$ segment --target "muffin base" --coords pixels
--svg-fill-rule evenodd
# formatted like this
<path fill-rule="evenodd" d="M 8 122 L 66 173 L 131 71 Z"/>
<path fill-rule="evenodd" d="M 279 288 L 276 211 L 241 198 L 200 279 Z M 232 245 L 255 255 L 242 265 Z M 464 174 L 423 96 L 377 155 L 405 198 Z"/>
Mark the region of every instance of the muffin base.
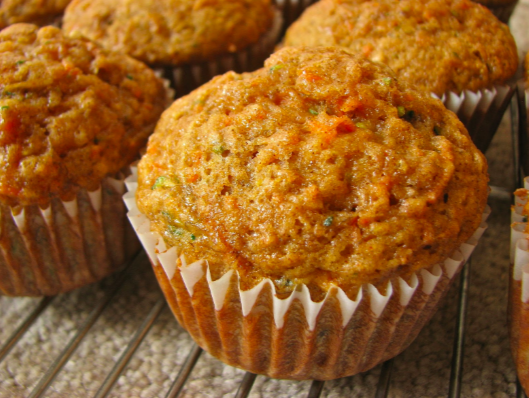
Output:
<path fill-rule="evenodd" d="M 136 178 L 134 174 L 126 181 L 129 192 L 124 198 L 129 210 L 128 215 L 150 259 L 160 285 L 169 305 L 179 322 L 202 348 L 225 363 L 255 373 L 277 378 L 302 380 L 307 379 L 328 380 L 352 375 L 369 369 L 403 351 L 415 338 L 423 326 L 435 312 L 439 301 L 447 291 L 456 274 L 472 252 L 486 227 L 483 222 L 471 239 L 443 263 L 420 271 L 404 279 L 396 277 L 379 290 L 370 283 L 361 287 L 355 299 L 351 299 L 338 287 L 332 287 L 322 302 L 312 302 L 307 286 L 301 285 L 286 299 L 277 298 L 274 285 L 270 280 L 265 280 L 250 290 L 241 290 L 238 276 L 233 270 L 213 282 L 207 263 L 201 260 L 187 266 L 184 255 L 177 254 L 176 248 L 167 248 L 162 238 L 150 230 L 150 222 L 137 208 L 135 202 Z"/>
<path fill-rule="evenodd" d="M 63 293 L 84 285 L 95 282 L 116 271 L 139 249 L 139 243 L 126 218 L 126 210 L 121 198 L 125 188 L 123 180 L 106 178 L 96 192 L 79 191 L 75 200 L 68 202 L 63 202 L 57 198 L 52 199 L 49 207 L 43 210 L 38 205 L 26 206 L 16 210 L 0 205 L 0 294 L 11 296 L 49 296 Z"/>
<path fill-rule="evenodd" d="M 269 30 L 260 38 L 258 42 L 240 51 L 234 53 L 221 56 L 212 61 L 193 64 L 187 64 L 175 67 L 169 66 L 161 69 L 156 67 L 154 68 L 162 72 L 163 76 L 171 82 L 171 87 L 175 90 L 176 98 L 187 94 L 210 80 L 214 77 L 232 70 L 238 73 L 253 71 L 261 67 L 270 54 L 274 52 L 275 46 L 280 36 L 283 24 L 283 20 L 280 12 L 276 9 L 273 23 Z"/>

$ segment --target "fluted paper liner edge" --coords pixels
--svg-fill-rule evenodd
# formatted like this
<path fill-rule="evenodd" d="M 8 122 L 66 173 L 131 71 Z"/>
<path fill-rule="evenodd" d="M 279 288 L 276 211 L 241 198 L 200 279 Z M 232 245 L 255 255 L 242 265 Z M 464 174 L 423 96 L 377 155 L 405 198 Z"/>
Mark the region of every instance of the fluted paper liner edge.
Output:
<path fill-rule="evenodd" d="M 281 11 L 282 12 L 285 25 L 285 28 L 288 28 L 295 20 L 299 18 L 306 8 L 310 6 L 316 2 L 316 0 L 275 0 L 276 4 Z"/>
<path fill-rule="evenodd" d="M 419 271 L 406 281 L 400 277 L 390 281 L 382 293 L 370 283 L 363 286 L 354 299 L 350 299 L 338 286 L 331 288 L 321 302 L 312 301 L 306 285 L 299 285 L 290 296 L 284 299 L 277 298 L 274 284 L 268 278 L 246 292 L 240 289 L 238 273 L 230 271 L 214 282 L 207 264 L 203 259 L 188 265 L 183 254 L 177 252 L 175 247 L 167 248 L 160 235 L 150 230 L 150 221 L 138 210 L 135 200 L 137 185 L 137 170 L 133 169 L 126 183 L 129 192 L 123 196 L 129 211 L 128 216 L 152 263 L 159 282 L 171 308 L 178 320 L 201 347 L 230 365 L 277 378 L 302 379 L 333 379 L 364 371 L 398 354 L 408 346 L 435 311 L 437 303 L 447 290 L 454 276 L 471 254 L 486 227 L 485 220 L 490 212 L 488 206 L 483 216 L 483 221 L 473 237 L 443 263 Z"/>
<path fill-rule="evenodd" d="M 74 200 L 66 202 L 55 197 L 45 210 L 36 205 L 26 206 L 16 210 L 6 206 L 0 206 L 0 227 L 2 232 L 0 242 L 0 295 L 19 296 L 49 296 L 63 293 L 84 285 L 95 282 L 118 270 L 131 255 L 139 249 L 139 243 L 126 218 L 126 209 L 121 199 L 125 191 L 124 179 L 109 178 L 104 179 L 98 189 L 92 192 L 80 190 Z"/>
<path fill-rule="evenodd" d="M 139 242 L 127 219 L 122 196 L 125 192 L 125 176 L 116 176 L 118 178 L 106 177 L 101 181 L 99 188 L 91 192 L 81 188 L 73 201 L 62 201 L 58 198 L 53 198 L 47 208 L 43 209 L 36 205 L 23 207 L 16 211 L 6 206 L 0 206 L 0 295 L 17 296 L 53 296 L 98 281 L 121 268 L 128 259 L 139 250 Z M 175 94 L 167 79 L 155 72 L 162 81 L 165 91 L 167 106 L 171 104 Z M 128 167 L 122 170 L 126 173 L 130 171 Z M 79 206 L 83 209 L 80 215 Z"/>
<path fill-rule="evenodd" d="M 489 89 L 484 89 L 476 91 L 465 90 L 459 94 L 452 92 L 447 92 L 441 98 L 432 93 L 433 97 L 441 100 L 447 109 L 455 113 L 467 129 L 473 141 L 479 149 L 483 152 L 487 149 L 499 125 L 515 91 L 515 87 L 508 85 L 496 85 Z"/>
<path fill-rule="evenodd" d="M 518 3 L 518 1 L 516 1 L 511 4 L 505 5 L 504 6 L 500 5 L 493 6 L 491 5 L 487 5 L 486 7 L 502 22 L 506 24 L 508 23 L 511 16 L 514 10 Z"/>

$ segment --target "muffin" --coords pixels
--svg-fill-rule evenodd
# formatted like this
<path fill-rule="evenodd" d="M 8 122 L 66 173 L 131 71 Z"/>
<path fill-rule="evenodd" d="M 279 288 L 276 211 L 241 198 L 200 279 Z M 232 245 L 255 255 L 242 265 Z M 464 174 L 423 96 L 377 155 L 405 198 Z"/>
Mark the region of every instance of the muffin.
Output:
<path fill-rule="evenodd" d="M 261 66 L 265 58 L 272 52 L 280 27 L 280 18 L 275 19 L 275 11 L 270 0 L 220 0 L 216 1 L 194 0 L 162 0 L 153 2 L 149 0 L 74 0 L 68 7 L 65 13 L 63 28 L 68 35 L 83 36 L 95 41 L 105 47 L 126 53 L 152 66 L 165 67 L 176 74 L 178 93 L 192 89 L 208 80 L 215 75 L 234 68 L 241 71 L 254 69 Z M 190 69 L 190 65 L 196 66 L 195 70 Z"/>
<path fill-rule="evenodd" d="M 511 270 L 509 304 L 510 332 L 510 338 L 512 354 L 517 370 L 519 380 L 527 395 L 529 391 L 529 261 L 528 253 L 529 249 L 529 227 L 527 221 L 529 214 L 529 204 L 528 200 L 529 188 L 529 179 L 525 178 L 524 187 L 515 191 L 515 204 L 512 209 L 511 244 Z M 520 150 L 522 160 L 521 165 L 527 172 L 527 153 L 522 153 L 527 151 L 528 118 L 529 90 L 529 55 L 526 56 L 524 67 L 524 83 L 519 84 L 519 91 L 520 129 L 519 134 L 521 146 Z"/>
<path fill-rule="evenodd" d="M 362 54 L 372 60 L 385 63 L 391 67 L 400 79 L 404 79 L 419 88 L 445 98 L 445 103 L 462 119 L 479 149 L 486 150 L 514 91 L 508 87 L 494 87 L 506 82 L 517 70 L 518 60 L 516 45 L 508 27 L 500 22 L 485 8 L 468 0 L 428 0 L 423 2 L 390 0 L 374 1 L 346 0 L 322 0 L 312 6 L 288 29 L 284 42 L 288 46 L 342 46 L 353 52 Z"/>
<path fill-rule="evenodd" d="M 273 55 L 258 72 L 243 74 L 227 73 L 175 102 L 163 115 L 138 166 L 137 191 L 134 176 L 129 184 L 134 193 L 126 195 L 130 218 L 150 256 L 161 286 L 175 315 L 201 347 L 230 365 L 273 377 L 297 379 L 332 379 L 364 371 L 404 350 L 432 314 L 436 305 L 464 258 L 459 249 L 480 229 L 487 196 L 487 164 L 458 119 L 438 101 L 401 83 L 389 68 L 337 48 L 286 48 Z"/>
<path fill-rule="evenodd" d="M 30 22 L 41 26 L 55 22 L 63 13 L 66 7 L 71 0 L 3 0 L 0 4 L 0 29 L 13 24 L 23 22 Z"/>
<path fill-rule="evenodd" d="M 483 5 L 491 10 L 492 13 L 500 20 L 505 23 L 509 23 L 508 22 L 518 2 L 518 0 L 473 0 L 476 2 Z"/>
<path fill-rule="evenodd" d="M 86 40 L 65 38 L 59 29 L 52 27 L 40 28 L 27 24 L 15 24 L 0 32 L 0 159 L 0 293 L 6 295 L 54 295 L 97 280 L 117 269 L 137 246 L 129 231 L 124 207 L 119 199 L 124 190 L 122 170 L 134 160 L 152 132 L 161 113 L 170 102 L 169 91 L 163 81 L 142 63 L 122 54 L 109 52 Z"/>

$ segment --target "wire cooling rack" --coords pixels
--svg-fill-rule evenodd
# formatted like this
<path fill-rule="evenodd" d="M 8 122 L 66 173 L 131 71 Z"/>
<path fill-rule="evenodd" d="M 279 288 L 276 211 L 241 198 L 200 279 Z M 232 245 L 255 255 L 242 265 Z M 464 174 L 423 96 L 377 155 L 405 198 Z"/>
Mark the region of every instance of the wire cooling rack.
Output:
<path fill-rule="evenodd" d="M 116 301 L 119 295 L 127 294 L 121 291 L 130 276 L 147 263 L 146 255 L 142 251 L 121 273 L 113 277 L 110 284 L 108 280 L 102 289 L 104 293 L 93 305 L 87 316 L 79 323 L 78 328 L 65 344 L 61 352 L 56 356 L 27 396 L 33 398 L 47 396 L 46 392 L 63 370 L 83 341 L 108 307 Z M 112 367 L 100 383 L 100 387 L 92 396 L 100 398 L 109 396 L 124 371 L 158 318 L 167 308 L 161 293 L 157 292 L 157 297 L 147 313 L 126 344 Z M 466 314 L 468 295 L 470 264 L 466 264 L 460 276 L 458 311 L 456 322 L 456 334 L 453 345 L 453 355 L 451 373 L 448 381 L 450 398 L 460 396 L 463 364 Z M 0 362 L 4 360 L 31 329 L 36 327 L 39 320 L 50 306 L 60 298 L 45 297 L 30 311 L 6 340 L 0 348 Z M 203 351 L 195 343 L 188 344 L 188 355 L 169 388 L 161 395 L 170 398 L 179 397 L 185 389 L 187 380 L 192 373 Z M 375 394 L 376 398 L 388 397 L 393 361 L 391 360 L 384 363 L 381 367 Z M 233 396 L 240 398 L 248 396 L 257 376 L 246 371 Z M 314 398 L 321 396 L 325 383 L 320 381 L 312 381 L 307 390 L 307 397 Z M 133 293 L 129 289 L 128 294 Z"/>
<path fill-rule="evenodd" d="M 403 363 L 397 357 L 362 375 L 331 382 L 312 381 L 304 382 L 277 382 L 278 390 L 266 389 L 266 383 L 275 381 L 224 365 L 204 353 L 177 324 L 168 308 L 152 274 L 146 255 L 142 250 L 121 272 L 97 284 L 63 295 L 38 299 L 0 297 L 0 398 L 37 397 L 209 397 L 247 397 L 253 394 L 264 397 L 290 396 L 321 397 L 394 397 L 394 374 Z M 451 299 L 449 306 L 455 316 L 447 317 L 450 322 L 447 360 L 442 379 L 444 395 L 450 398 L 462 397 L 465 384 L 465 340 L 468 336 L 471 280 L 471 265 L 469 260 L 449 294 L 458 296 Z M 521 186 L 521 180 L 529 169 L 527 137 L 518 126 L 520 108 L 511 105 L 511 117 L 514 170 L 514 185 Z M 286 26 L 315 0 L 276 0 L 277 4 L 285 10 Z M 494 188 L 491 195 L 499 200 L 510 201 L 509 190 Z M 503 391 L 507 396 L 526 397 L 518 382 L 514 391 Z M 423 396 L 414 390 L 401 392 L 401 396 Z M 149 371 L 149 364 L 161 365 L 162 372 Z M 508 357 L 510 352 L 502 352 L 501 356 Z"/>
<path fill-rule="evenodd" d="M 175 322 L 154 279 L 145 253 L 141 251 L 121 272 L 99 283 L 61 296 L 36 299 L 0 298 L 0 366 L 13 355 L 23 358 L 5 367 L 15 380 L 12 386 L 5 391 L 0 390 L 0 397 L 67 397 L 75 396 L 61 388 L 70 379 L 82 380 L 74 386 L 82 397 L 92 396 L 97 398 L 117 396 L 160 397 L 228 396 L 240 398 L 249 396 L 256 380 L 267 378 L 231 368 L 211 358 L 202 365 L 202 360 L 206 355 Z M 465 265 L 453 290 L 459 297 L 454 302 L 456 308 L 449 375 L 446 379 L 446 397 L 454 398 L 462 395 L 471 266 L 470 262 Z M 371 396 L 378 398 L 391 396 L 392 372 L 395 368 L 393 359 L 368 372 L 371 382 L 352 389 L 358 394 L 349 396 Z M 516 185 L 522 180 L 527 138 L 517 130 L 518 108 L 511 105 L 514 170 Z M 152 376 L 149 381 L 129 390 L 130 379 L 135 377 L 135 369 L 151 361 L 166 361 L 171 369 L 162 376 Z M 208 392 L 199 393 L 192 389 L 196 374 L 212 375 L 203 369 L 213 363 L 219 370 L 215 374 L 222 379 L 228 373 L 231 382 L 218 384 Z M 332 395 L 334 382 L 311 381 L 297 384 L 297 394 L 312 398 Z M 166 355 L 161 359 L 156 347 L 177 344 L 174 357 Z M 491 195 L 504 200 L 510 200 L 506 189 L 494 188 Z M 110 356 L 99 349 L 110 341 L 115 345 Z M 16 376 L 18 366 L 32 369 L 26 377 Z M 90 380 L 84 380 L 88 362 L 93 363 Z M 119 324 L 109 332 L 117 337 L 108 338 L 108 324 Z M 526 396 L 517 384 L 516 397 Z M 178 330 L 177 335 L 165 335 L 165 330 Z M 259 396 L 276 397 L 275 393 L 262 392 Z M 60 349 L 51 349 L 45 344 L 51 341 Z M 44 350 L 51 352 L 43 359 L 38 354 Z M 167 326 L 155 328 L 164 318 Z M 342 383 L 354 383 L 355 379 L 347 378 Z M 71 325 L 66 332 L 61 330 L 65 324 Z M 42 349 L 34 348 L 41 343 Z M 150 354 L 142 353 L 148 349 Z"/>

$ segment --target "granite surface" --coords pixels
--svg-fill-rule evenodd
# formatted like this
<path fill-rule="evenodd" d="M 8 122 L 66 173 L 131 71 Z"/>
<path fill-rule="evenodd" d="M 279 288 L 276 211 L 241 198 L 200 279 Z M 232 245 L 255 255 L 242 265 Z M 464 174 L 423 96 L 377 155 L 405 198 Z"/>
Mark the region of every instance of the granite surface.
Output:
<path fill-rule="evenodd" d="M 502 194 L 491 197 L 490 204 L 493 212 L 488 221 L 489 227 L 472 259 L 462 389 L 462 397 L 506 398 L 515 396 L 515 371 L 509 348 L 506 311 L 507 307 L 509 224 L 510 198 Z M 144 255 L 126 272 L 126 280 L 43 396 L 48 397 L 88 397 L 94 395 L 117 359 L 161 295 Z M 93 310 L 121 275 L 117 275 L 102 282 L 55 298 L 0 365 L 0 398 L 26 397 Z M 438 312 L 409 349 L 395 359 L 389 394 L 391 398 L 418 397 L 447 397 L 457 309 L 458 289 L 457 283 L 449 292 Z M 111 392 L 109 397 L 164 397 L 192 346 L 191 338 L 179 326 L 165 306 L 150 331 Z M 243 371 L 226 366 L 204 353 L 200 358 L 183 392 L 183 397 L 211 397 L 234 396 L 244 375 Z M 514 190 L 510 118 L 508 112 L 487 154 L 492 184 L 510 191 Z M 322 397 L 374 397 L 381 366 L 356 376 L 326 383 Z M 20 323 L 39 303 L 40 299 L 0 297 L 0 347 Z M 311 382 L 280 381 L 258 376 L 249 397 L 295 398 L 307 396 Z M 522 56 L 529 48 L 529 0 L 521 0 L 511 20 L 511 26 Z"/>

